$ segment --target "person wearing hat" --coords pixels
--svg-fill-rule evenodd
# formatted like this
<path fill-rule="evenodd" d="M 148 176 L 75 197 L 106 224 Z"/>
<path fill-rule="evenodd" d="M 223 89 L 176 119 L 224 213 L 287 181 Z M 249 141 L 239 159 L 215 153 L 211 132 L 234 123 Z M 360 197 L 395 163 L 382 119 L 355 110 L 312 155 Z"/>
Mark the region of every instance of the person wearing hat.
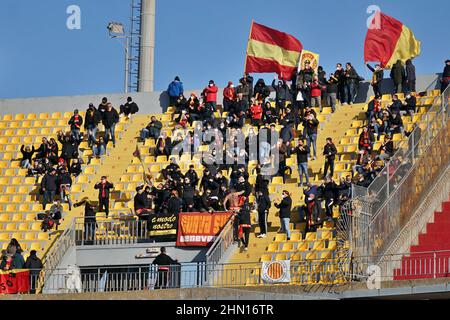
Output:
<path fill-rule="evenodd" d="M 102 100 L 101 104 L 99 104 L 98 109 L 98 110 L 102 115 L 104 111 L 106 111 L 108 103 L 109 103 L 107 97 L 103 97 Z"/>
<path fill-rule="evenodd" d="M 445 66 L 442 74 L 441 83 L 441 93 L 443 93 L 449 84 L 450 82 L 450 61 L 448 58 L 445 62 Z"/>
<path fill-rule="evenodd" d="M 45 174 L 41 181 L 41 190 L 43 193 L 43 209 L 45 212 L 46 208 L 46 205 L 53 202 L 56 194 L 57 186 L 57 181 L 56 170 L 53 168 L 51 168 L 48 173 Z"/>
<path fill-rule="evenodd" d="M 234 85 L 232 81 L 229 81 L 227 85 L 228 86 L 223 89 L 223 109 L 225 112 L 229 112 L 232 106 L 235 102 L 237 97 L 236 95 L 236 91 Z"/>
<path fill-rule="evenodd" d="M 216 111 L 217 97 L 218 88 L 215 84 L 213 80 L 210 80 L 208 86 L 203 90 L 203 94 L 205 98 L 205 109 L 210 110 L 214 113 Z"/>
<path fill-rule="evenodd" d="M 138 112 L 139 111 L 139 107 L 138 106 L 132 99 L 132 97 L 128 97 L 126 102 L 125 105 L 121 105 L 120 108 L 119 116 L 123 115 L 128 118 L 130 114 L 134 114 Z"/>
<path fill-rule="evenodd" d="M 379 64 L 375 64 L 375 68 L 371 66 L 371 65 L 367 63 L 366 66 L 373 72 L 371 84 L 375 95 L 382 95 L 381 89 L 381 85 L 383 80 L 384 74 L 383 70 Z"/>
<path fill-rule="evenodd" d="M 180 95 L 184 94 L 184 91 L 183 84 L 178 76 L 176 76 L 174 80 L 169 84 L 167 91 L 170 100 L 169 105 L 171 106 L 175 106 L 176 102 Z"/>
<path fill-rule="evenodd" d="M 106 216 L 106 218 L 108 218 L 109 210 L 109 205 L 110 189 L 114 189 L 114 185 L 108 181 L 106 176 L 102 176 L 101 181 L 94 185 L 94 189 L 98 189 L 99 191 L 98 200 L 99 198 L 99 212 L 105 212 Z"/>
<path fill-rule="evenodd" d="M 287 237 L 288 242 L 290 239 L 291 232 L 290 231 L 290 220 L 291 216 L 292 200 L 290 196 L 290 194 L 287 190 L 283 190 L 282 193 L 282 200 L 280 201 L 275 201 L 274 203 L 275 207 L 279 209 L 279 216 L 281 228 L 280 227 L 280 232 L 285 232 Z"/>
<path fill-rule="evenodd" d="M 79 114 L 79 110 L 77 109 L 75 109 L 73 115 L 68 122 L 68 125 L 69 123 L 71 129 L 71 133 L 75 139 L 76 140 L 78 141 L 80 138 L 80 132 L 81 126 L 83 123 L 83 119 L 81 115 Z"/>
<path fill-rule="evenodd" d="M 98 130 L 98 124 L 100 123 L 101 119 L 101 115 L 100 113 L 95 107 L 92 103 L 90 103 L 88 109 L 87 109 L 84 123 L 84 127 L 87 132 L 88 136 L 88 145 L 90 149 L 95 142 L 97 137 L 96 135 Z"/>

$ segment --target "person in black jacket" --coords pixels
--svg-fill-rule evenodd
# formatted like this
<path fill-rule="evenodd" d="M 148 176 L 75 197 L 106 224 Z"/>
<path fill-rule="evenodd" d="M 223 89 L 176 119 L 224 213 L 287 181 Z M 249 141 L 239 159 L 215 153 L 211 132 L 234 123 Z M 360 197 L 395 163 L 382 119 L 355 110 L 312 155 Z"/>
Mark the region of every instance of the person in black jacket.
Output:
<path fill-rule="evenodd" d="M 412 61 L 413 60 L 410 59 L 406 60 L 405 72 L 406 74 L 406 81 L 407 91 L 411 92 L 415 92 L 416 90 L 416 76 L 415 67 L 412 63 Z"/>
<path fill-rule="evenodd" d="M 80 138 L 80 130 L 83 123 L 83 119 L 81 115 L 79 114 L 79 110 L 77 109 L 75 109 L 73 115 L 68 122 L 68 125 L 69 123 L 71 130 L 71 134 L 76 138 L 74 139 L 79 140 Z"/>
<path fill-rule="evenodd" d="M 393 81 L 394 85 L 394 93 L 400 93 L 402 92 L 402 88 L 403 82 L 405 79 L 405 69 L 402 64 L 401 60 L 397 60 L 397 62 L 393 65 L 391 69 L 390 76 Z"/>
<path fill-rule="evenodd" d="M 109 103 L 107 104 L 107 108 L 103 113 L 103 117 L 102 121 L 105 127 L 105 139 L 106 143 L 108 143 L 110 139 L 110 135 L 113 143 L 113 147 L 115 147 L 116 140 L 115 135 L 115 127 L 116 125 L 119 121 L 119 115 L 117 111 L 112 105 L 113 104 Z"/>
<path fill-rule="evenodd" d="M 359 78 L 357 73 L 353 66 L 352 66 L 350 62 L 346 63 L 346 68 L 344 73 L 345 81 L 345 103 L 343 104 L 352 104 L 354 101 L 355 96 L 356 98 L 356 88 L 359 81 Z"/>
<path fill-rule="evenodd" d="M 94 204 L 86 197 L 85 197 L 76 203 L 74 205 L 75 208 L 83 205 L 85 206 L 84 215 L 84 239 L 85 243 L 83 244 L 93 244 L 93 240 L 95 239 L 96 219 L 96 215 L 95 208 Z"/>
<path fill-rule="evenodd" d="M 189 177 L 185 176 L 184 181 L 182 192 L 182 204 L 183 212 L 192 212 L 196 209 L 194 207 L 195 201 L 194 197 L 195 199 L 196 190 L 191 181 Z"/>
<path fill-rule="evenodd" d="M 264 102 L 266 98 L 270 95 L 270 91 L 268 87 L 266 85 L 264 81 L 264 79 L 258 79 L 258 80 L 255 85 L 254 89 L 254 93 L 253 96 L 258 100 Z"/>
<path fill-rule="evenodd" d="M 279 214 L 280 221 L 281 227 L 280 231 L 285 232 L 287 236 L 287 239 L 289 242 L 291 233 L 290 230 L 290 220 L 291 216 L 292 200 L 288 191 L 283 189 L 282 194 L 282 201 L 280 202 L 275 202 L 274 204 L 276 208 L 280 209 Z"/>
<path fill-rule="evenodd" d="M 289 88 L 285 81 L 284 80 L 278 81 L 277 85 L 275 84 L 276 78 L 272 81 L 272 86 L 275 91 L 276 97 L 275 99 L 276 103 L 276 108 L 278 113 L 285 109 L 287 98 L 288 100 L 289 94 Z"/>
<path fill-rule="evenodd" d="M 332 220 L 333 210 L 333 206 L 335 205 L 335 201 L 338 197 L 338 187 L 334 181 L 333 182 L 332 176 L 330 176 L 325 179 L 319 188 L 320 192 L 322 196 L 325 201 L 325 205 L 326 213 L 328 220 Z"/>
<path fill-rule="evenodd" d="M 264 192 L 260 191 L 256 193 L 257 208 L 258 214 L 258 219 L 260 230 L 260 234 L 256 237 L 261 238 L 265 238 L 267 233 L 267 219 L 270 207 L 271 207 L 271 201 L 268 192 Z"/>
<path fill-rule="evenodd" d="M 324 147 L 323 155 L 325 156 L 324 173 L 324 179 L 327 175 L 328 171 L 329 168 L 330 170 L 330 176 L 332 177 L 334 173 L 334 163 L 335 157 L 337 153 L 337 150 L 333 142 L 332 143 L 332 138 L 328 137 L 326 140 L 326 143 Z"/>
<path fill-rule="evenodd" d="M 119 117 L 122 113 L 123 114 L 127 117 L 131 114 L 134 114 L 138 112 L 139 110 L 139 108 L 137 104 L 133 101 L 131 97 L 128 97 L 126 102 L 125 105 L 121 105 L 120 108 Z"/>
<path fill-rule="evenodd" d="M 318 222 L 320 216 L 321 206 L 314 193 L 309 193 L 305 199 L 305 205 L 300 208 L 300 222 L 306 222 L 305 228 L 302 232 L 302 239 L 305 240 L 307 232 L 312 232 L 316 231 Z"/>
<path fill-rule="evenodd" d="M 71 210 L 72 204 L 71 198 L 70 195 L 70 189 L 72 185 L 72 179 L 70 175 L 71 174 L 67 172 L 66 168 L 62 168 L 62 169 L 57 179 L 57 186 L 60 193 L 60 198 L 63 203 L 67 200 L 67 201 L 69 205 L 69 211 Z"/>
<path fill-rule="evenodd" d="M 93 142 L 94 144 L 96 140 L 96 136 L 98 129 L 98 124 L 99 124 L 101 120 L 101 116 L 100 112 L 96 109 L 92 103 L 90 103 L 85 116 L 84 127 L 87 132 L 88 136 L 88 147 L 92 147 Z"/>
<path fill-rule="evenodd" d="M 300 179 L 299 186 L 303 188 L 303 175 L 305 175 L 306 183 L 307 184 L 309 184 L 308 162 L 308 155 L 310 152 L 310 148 L 306 145 L 304 145 L 304 143 L 303 139 L 299 138 L 298 141 L 298 146 L 296 147 L 291 148 L 291 153 L 296 153 L 297 157 L 298 170 L 299 176 L 299 181 Z"/>
<path fill-rule="evenodd" d="M 99 191 L 99 208 L 98 212 L 105 212 L 106 216 L 106 218 L 108 218 L 109 210 L 109 203 L 110 189 L 114 189 L 114 185 L 108 181 L 106 176 L 101 176 L 101 181 L 96 184 L 95 183 L 94 189 L 98 189 Z"/>
<path fill-rule="evenodd" d="M 26 169 L 30 169 L 32 166 L 31 164 L 33 155 L 36 151 L 33 145 L 31 149 L 30 148 L 29 146 L 25 147 L 26 146 L 22 145 L 20 150 L 22 154 L 21 167 Z"/>
<path fill-rule="evenodd" d="M 150 121 L 145 128 L 142 129 L 140 134 L 140 138 L 142 142 L 145 142 L 145 139 L 150 138 L 157 139 L 159 138 L 162 127 L 163 126 L 161 122 L 154 116 L 152 116 Z"/>
<path fill-rule="evenodd" d="M 374 94 L 376 96 L 380 96 L 382 95 L 381 88 L 384 75 L 384 74 L 383 70 L 379 64 L 375 65 L 375 68 L 368 64 L 366 64 L 367 66 L 373 73 L 371 84 L 373 88 Z"/>
<path fill-rule="evenodd" d="M 60 157 L 64 159 L 68 165 L 69 163 L 70 165 L 70 161 L 74 156 L 78 149 L 78 142 L 74 139 L 76 138 L 68 133 L 64 134 L 60 131 L 57 136 L 58 140 L 62 145 Z"/>
<path fill-rule="evenodd" d="M 144 191 L 144 187 L 139 185 L 136 189 L 136 194 L 133 199 L 134 203 L 134 211 L 138 218 L 137 236 L 141 238 L 147 236 L 142 234 L 142 228 L 143 224 L 145 225 L 150 219 L 151 210 L 147 208 L 148 204 L 148 199 L 147 201 L 148 194 Z"/>
<path fill-rule="evenodd" d="M 37 280 L 41 270 L 43 269 L 43 265 L 41 259 L 38 258 L 36 254 L 36 250 L 32 250 L 31 249 L 30 254 L 25 263 L 25 264 L 24 268 L 30 270 L 29 275 L 30 273 L 30 293 L 34 294 L 36 292 L 36 288 Z"/>
<path fill-rule="evenodd" d="M 250 207 L 247 199 L 244 204 L 241 207 L 239 211 L 238 210 L 236 216 L 237 218 L 239 227 L 238 232 L 238 238 L 242 241 L 243 247 L 243 251 L 248 251 L 249 240 L 250 236 L 251 226 Z"/>
<path fill-rule="evenodd" d="M 170 279 L 171 273 L 169 273 L 170 266 L 179 265 L 178 261 L 177 260 L 173 260 L 171 257 L 166 254 L 166 248 L 162 246 L 160 250 L 162 252 L 156 257 L 152 263 L 153 264 L 158 266 L 158 271 L 157 282 L 155 285 L 155 289 L 163 289 L 168 287 Z"/>
<path fill-rule="evenodd" d="M 317 155 L 317 144 L 316 146 L 317 140 L 317 131 L 319 126 L 319 122 L 318 120 L 313 113 L 308 113 L 306 110 L 305 115 L 305 116 L 303 120 L 304 130 L 304 137 L 307 141 L 307 145 L 310 150 L 311 151 L 311 146 L 312 144 L 313 154 L 313 160 L 315 160 Z M 311 152 L 310 153 L 311 156 Z"/>
<path fill-rule="evenodd" d="M 43 176 L 41 183 L 41 189 L 43 193 L 43 210 L 45 211 L 47 203 L 52 203 L 54 200 L 56 194 L 57 186 L 57 180 L 56 171 L 53 167 L 48 173 Z"/>
<path fill-rule="evenodd" d="M 167 208 L 168 213 L 171 214 L 179 214 L 181 211 L 182 206 L 182 202 L 176 189 L 175 189 L 171 191 L 171 195 L 168 201 Z"/>

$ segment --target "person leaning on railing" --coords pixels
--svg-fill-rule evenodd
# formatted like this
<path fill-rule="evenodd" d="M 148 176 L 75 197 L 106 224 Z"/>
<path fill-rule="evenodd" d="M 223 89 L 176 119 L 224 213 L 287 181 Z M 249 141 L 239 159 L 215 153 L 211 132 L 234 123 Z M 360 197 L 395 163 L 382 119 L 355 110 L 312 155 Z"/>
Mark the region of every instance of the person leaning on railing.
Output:
<path fill-rule="evenodd" d="M 161 247 L 160 252 L 160 254 L 156 257 L 152 263 L 153 264 L 158 266 L 158 273 L 157 282 L 155 286 L 155 289 L 163 289 L 168 287 L 169 286 L 170 276 L 170 266 L 179 265 L 178 260 L 173 260 L 170 256 L 166 254 L 166 249 L 165 247 Z"/>
<path fill-rule="evenodd" d="M 86 196 L 82 200 L 74 204 L 75 208 L 83 205 L 85 206 L 84 221 L 84 227 L 85 231 L 84 238 L 86 240 L 93 240 L 94 234 L 95 236 L 96 218 L 96 213 L 94 209 L 94 205 L 91 202 Z"/>

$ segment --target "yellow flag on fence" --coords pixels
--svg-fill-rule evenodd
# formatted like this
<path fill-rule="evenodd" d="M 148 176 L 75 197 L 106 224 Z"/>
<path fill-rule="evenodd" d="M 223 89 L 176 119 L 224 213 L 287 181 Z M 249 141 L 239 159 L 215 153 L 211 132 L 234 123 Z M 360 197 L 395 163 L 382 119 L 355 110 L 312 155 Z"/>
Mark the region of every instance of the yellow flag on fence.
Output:
<path fill-rule="evenodd" d="M 302 50 L 299 66 L 298 65 L 298 70 L 300 70 L 304 68 L 304 64 L 307 59 L 310 63 L 311 68 L 315 70 L 317 73 L 317 71 L 319 64 L 319 54 L 306 50 Z"/>

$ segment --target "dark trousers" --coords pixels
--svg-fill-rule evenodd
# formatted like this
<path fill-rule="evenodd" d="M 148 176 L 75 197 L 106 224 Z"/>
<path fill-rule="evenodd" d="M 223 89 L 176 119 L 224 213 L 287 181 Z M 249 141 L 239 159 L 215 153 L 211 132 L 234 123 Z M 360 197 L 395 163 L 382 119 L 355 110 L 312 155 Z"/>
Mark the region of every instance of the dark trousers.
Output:
<path fill-rule="evenodd" d="M 263 212 L 258 211 L 258 219 L 260 230 L 260 234 L 266 234 L 267 232 L 267 213 L 263 211 Z"/>
<path fill-rule="evenodd" d="M 407 83 L 407 88 L 409 92 L 415 92 L 416 90 L 416 80 L 409 80 Z"/>
<path fill-rule="evenodd" d="M 333 176 L 334 172 L 334 158 L 333 160 L 329 160 L 328 158 L 325 159 L 324 172 L 324 177 L 328 176 L 327 175 L 328 169 L 330 169 L 330 175 Z"/>
<path fill-rule="evenodd" d="M 53 202 L 55 197 L 56 191 L 52 191 L 46 190 L 43 195 L 44 196 L 43 201 L 43 210 L 45 210 L 47 204 Z"/>
<path fill-rule="evenodd" d="M 104 212 L 106 213 L 106 217 L 108 217 L 109 211 L 109 198 L 99 198 L 99 212 Z"/>
<path fill-rule="evenodd" d="M 246 248 L 248 247 L 249 243 L 250 232 L 251 228 L 243 228 L 243 238 L 241 240 L 245 247 Z"/>
<path fill-rule="evenodd" d="M 286 160 L 284 160 L 279 162 L 279 168 L 278 175 L 279 175 L 283 178 L 283 182 L 285 182 L 285 178 L 286 164 Z"/>
<path fill-rule="evenodd" d="M 381 91 L 381 83 L 379 82 L 377 83 L 372 85 L 373 87 L 374 95 L 376 96 L 380 96 L 380 98 L 382 94 Z"/>

